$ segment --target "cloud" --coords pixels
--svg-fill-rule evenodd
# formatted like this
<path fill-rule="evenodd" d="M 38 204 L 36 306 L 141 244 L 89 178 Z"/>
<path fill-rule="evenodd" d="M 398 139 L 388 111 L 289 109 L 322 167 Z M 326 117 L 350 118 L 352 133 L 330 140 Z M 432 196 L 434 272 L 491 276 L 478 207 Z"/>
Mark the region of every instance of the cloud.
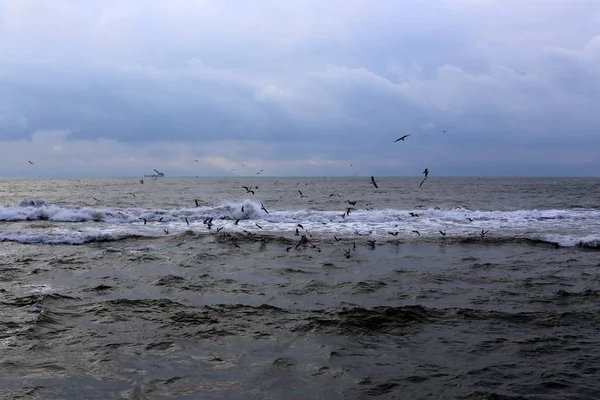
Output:
<path fill-rule="evenodd" d="M 509 2 L 495 0 L 349 1 L 264 1 L 259 8 L 251 1 L 204 1 L 176 0 L 167 3 L 115 0 L 86 2 L 25 0 L 0 3 L 0 115 L 1 167 L 16 174 L 29 174 L 31 169 L 13 170 L 9 164 L 18 160 L 5 149 L 18 150 L 49 162 L 53 175 L 67 174 L 74 170 L 66 161 L 77 163 L 80 174 L 144 170 L 155 164 L 179 174 L 221 175 L 245 161 L 268 166 L 276 174 L 354 174 L 344 166 L 355 161 L 367 174 L 402 175 L 420 174 L 424 164 L 441 169 L 447 174 L 472 174 L 473 167 L 488 174 L 534 166 L 545 175 L 562 174 L 566 168 L 578 175 L 599 172 L 592 149 L 600 143 L 596 130 L 600 120 L 594 108 L 600 98 L 600 4 L 594 0 L 561 0 Z M 390 144 L 401 133 L 413 133 L 401 146 Z"/>

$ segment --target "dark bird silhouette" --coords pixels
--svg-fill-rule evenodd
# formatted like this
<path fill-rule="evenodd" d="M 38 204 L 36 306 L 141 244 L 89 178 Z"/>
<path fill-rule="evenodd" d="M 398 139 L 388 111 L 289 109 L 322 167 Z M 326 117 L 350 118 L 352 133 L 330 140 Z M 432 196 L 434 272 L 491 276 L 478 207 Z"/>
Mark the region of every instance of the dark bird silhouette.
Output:
<path fill-rule="evenodd" d="M 262 230 L 263 228 L 257 223 L 254 224 L 258 227 L 258 228 Z"/>
<path fill-rule="evenodd" d="M 417 234 L 419 237 L 420 235 L 419 231 L 415 230 L 412 230 L 412 232 Z"/>
<path fill-rule="evenodd" d="M 187 218 L 188 217 L 185 217 L 185 221 L 189 227 L 190 224 Z"/>
<path fill-rule="evenodd" d="M 196 199 L 194 200 L 195 202 L 196 207 L 199 207 L 199 201 Z"/>
<path fill-rule="evenodd" d="M 469 217 L 465 218 L 470 222 L 473 222 L 473 219 Z"/>
<path fill-rule="evenodd" d="M 446 231 L 441 231 L 440 229 L 439 233 L 443 236 L 446 236 Z"/>
<path fill-rule="evenodd" d="M 356 206 L 357 201 L 351 201 L 347 200 L 346 202 L 350 205 L 354 206 L 355 204 Z"/>
<path fill-rule="evenodd" d="M 300 192 L 301 198 L 305 197 L 309 197 L 307 196 L 302 194 L 302 192 L 298 189 L 299 194 Z"/>
<path fill-rule="evenodd" d="M 223 229 L 224 229 L 224 227 L 220 227 L 219 229 L 218 227 L 216 231 L 219 232 Z"/>
<path fill-rule="evenodd" d="M 237 226 L 240 220 L 241 219 L 236 219 L 236 222 L 235 220 L 234 225 L 236 225 Z"/>
<path fill-rule="evenodd" d="M 167 229 L 163 229 L 163 230 L 167 236 L 169 233 L 169 231 Z"/>
<path fill-rule="evenodd" d="M 242 214 L 244 211 L 244 205 L 242 205 L 241 210 Z"/>
<path fill-rule="evenodd" d="M 93 199 L 99 203 L 101 201 L 97 199 L 98 198 L 93 197 Z"/>
<path fill-rule="evenodd" d="M 158 221 L 161 222 L 162 222 L 164 217 L 160 217 Z"/>
<path fill-rule="evenodd" d="M 412 217 L 419 217 L 419 215 L 415 213 L 411 212 L 408 214 Z"/>
<path fill-rule="evenodd" d="M 134 193 L 129 193 L 135 198 L 136 197 Z"/>
<path fill-rule="evenodd" d="M 428 176 L 429 171 L 427 167 L 423 172 L 423 173 L 425 176 L 421 183 L 420 183 L 419 187 L 421 187 L 423 183 L 424 183 Z"/>
<path fill-rule="evenodd" d="M 252 189 L 252 187 L 242 186 L 242 187 L 248 191 L 245 193 L 253 193 L 251 194 L 255 195 L 255 193 Z"/>
<path fill-rule="evenodd" d="M 352 210 L 353 212 L 354 208 L 350 208 L 350 207 L 346 209 L 346 215 L 349 216 L 351 212 Z"/>
<path fill-rule="evenodd" d="M 388 231 L 388 234 L 395 236 L 397 236 L 399 233 L 399 231 L 394 232 Z"/>
<path fill-rule="evenodd" d="M 32 164 L 33 166 L 34 163 L 28 160 L 29 164 Z"/>
<path fill-rule="evenodd" d="M 490 230 L 486 231 L 485 231 L 482 229 L 481 233 L 481 237 L 484 237 L 489 231 Z"/>
<path fill-rule="evenodd" d="M 368 240 L 368 243 L 371 248 L 374 248 L 376 243 L 376 240 Z"/>
<path fill-rule="evenodd" d="M 378 188 L 376 180 L 375 181 L 374 176 L 371 176 L 371 185 L 372 183 L 374 187 L 377 188 Z"/>
<path fill-rule="evenodd" d="M 347 249 L 343 249 L 345 257 L 348 258 L 350 258 L 351 254 L 351 249 L 345 250 Z"/>
<path fill-rule="evenodd" d="M 140 184 L 144 184 L 144 180 L 142 179 L 140 179 Z"/>
<path fill-rule="evenodd" d="M 341 239 L 337 238 L 334 234 L 334 239 L 335 241 L 339 241 L 343 239 Z"/>
<path fill-rule="evenodd" d="M 139 219 L 144 221 L 144 225 L 146 225 L 147 224 L 147 220 L 144 218 L 139 218 Z"/>
<path fill-rule="evenodd" d="M 298 227 L 302 229 L 304 229 L 303 225 L 301 224 L 297 224 L 297 228 Z"/>
<path fill-rule="evenodd" d="M 265 211 L 265 213 L 269 214 L 269 213 L 261 201 L 261 210 Z"/>
<path fill-rule="evenodd" d="M 394 143 L 400 141 L 404 141 L 406 137 L 410 136 L 410 134 L 406 134 L 408 135 L 405 135 L 395 140 Z"/>
<path fill-rule="evenodd" d="M 341 195 L 334 193 L 333 193 L 329 195 L 329 197 L 338 196 L 336 197 L 341 197 Z"/>

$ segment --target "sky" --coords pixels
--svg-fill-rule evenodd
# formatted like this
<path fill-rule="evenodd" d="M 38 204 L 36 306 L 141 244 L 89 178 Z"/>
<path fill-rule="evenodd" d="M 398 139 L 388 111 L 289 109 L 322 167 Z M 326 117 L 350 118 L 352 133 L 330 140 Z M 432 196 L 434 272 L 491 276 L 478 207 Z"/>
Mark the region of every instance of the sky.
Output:
<path fill-rule="evenodd" d="M 432 176 L 600 176 L 600 1 L 594 0 L 170 0 L 150 2 L 146 0 L 0 0 L 0 177 L 138 177 L 157 169 L 167 176 L 255 176 L 261 169 L 263 176 L 420 176 L 426 167 Z M 393 140 L 410 133 L 404 141 Z"/>

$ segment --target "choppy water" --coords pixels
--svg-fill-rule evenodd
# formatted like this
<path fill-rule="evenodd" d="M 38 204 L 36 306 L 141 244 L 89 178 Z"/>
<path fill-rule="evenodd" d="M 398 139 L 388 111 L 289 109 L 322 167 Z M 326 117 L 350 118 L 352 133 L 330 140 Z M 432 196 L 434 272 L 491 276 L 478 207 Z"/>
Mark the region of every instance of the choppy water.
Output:
<path fill-rule="evenodd" d="M 15 399 L 243 399 L 429 398 L 500 399 L 600 399 L 600 179 L 455 179 L 430 177 L 420 189 L 420 179 L 380 178 L 376 190 L 366 178 L 147 179 L 143 185 L 137 179 L 75 180 L 0 180 L 0 398 Z M 252 186 L 253 195 L 241 187 Z"/>

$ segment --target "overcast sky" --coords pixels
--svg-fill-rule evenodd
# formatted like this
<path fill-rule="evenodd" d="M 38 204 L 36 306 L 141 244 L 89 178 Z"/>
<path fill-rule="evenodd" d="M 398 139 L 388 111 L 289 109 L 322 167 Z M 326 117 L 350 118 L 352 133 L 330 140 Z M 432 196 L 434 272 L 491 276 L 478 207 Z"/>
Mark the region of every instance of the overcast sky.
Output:
<path fill-rule="evenodd" d="M 600 176 L 600 0 L 177 0 L 151 1 L 143 0 L 0 0 L 0 177 L 33 177 L 142 176 L 156 168 L 169 176 L 254 176 L 261 168 L 267 176 L 333 176 L 338 175 L 419 176 L 426 166 L 434 176 Z M 404 142 L 392 143 L 397 137 L 410 133 Z"/>

